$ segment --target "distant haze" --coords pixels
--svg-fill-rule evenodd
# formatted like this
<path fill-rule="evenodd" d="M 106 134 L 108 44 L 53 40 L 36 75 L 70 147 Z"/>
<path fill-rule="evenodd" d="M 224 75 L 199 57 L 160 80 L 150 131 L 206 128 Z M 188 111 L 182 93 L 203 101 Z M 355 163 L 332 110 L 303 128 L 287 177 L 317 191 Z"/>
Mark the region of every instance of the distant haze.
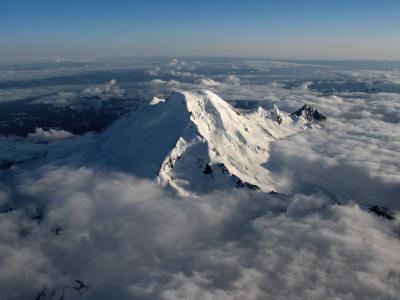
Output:
<path fill-rule="evenodd" d="M 135 1 L 119 0 L 113 1 L 95 0 L 81 1 L 77 0 L 63 1 L 55 1 L 1 0 L 0 5 L 0 61 L 70 57 L 115 56 L 219 56 L 252 57 L 283 59 L 343 59 L 400 60 L 400 1 L 390 0 L 375 1 L 371 0 L 303 1 L 294 0 L 270 1 L 205 0 L 201 1 L 161 0 Z"/>

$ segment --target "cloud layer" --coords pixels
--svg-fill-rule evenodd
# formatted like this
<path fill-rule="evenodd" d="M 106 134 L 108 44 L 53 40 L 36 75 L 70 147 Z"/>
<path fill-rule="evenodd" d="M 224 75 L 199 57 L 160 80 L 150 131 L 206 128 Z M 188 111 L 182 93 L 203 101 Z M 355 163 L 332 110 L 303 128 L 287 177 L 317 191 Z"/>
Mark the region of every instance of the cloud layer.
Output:
<path fill-rule="evenodd" d="M 116 296 L 120 299 L 322 299 L 396 299 L 399 292 L 400 268 L 397 254 L 400 250 L 398 221 L 391 222 L 361 210 L 357 205 L 340 206 L 332 204 L 322 195 L 286 197 L 256 193 L 216 193 L 203 197 L 182 199 L 170 196 L 150 182 L 142 181 L 121 173 L 104 173 L 90 169 L 56 168 L 48 167 L 32 175 L 27 173 L 21 176 L 16 189 L 19 197 L 30 199 L 31 206 L 1 215 L 0 248 L 2 262 L 0 272 L 2 295 L 8 299 L 24 299 L 37 295 L 46 288 L 46 294 L 66 295 L 68 299 L 93 299 Z M 79 291 L 73 288 L 77 285 L 76 279 L 89 286 L 89 290 Z"/>

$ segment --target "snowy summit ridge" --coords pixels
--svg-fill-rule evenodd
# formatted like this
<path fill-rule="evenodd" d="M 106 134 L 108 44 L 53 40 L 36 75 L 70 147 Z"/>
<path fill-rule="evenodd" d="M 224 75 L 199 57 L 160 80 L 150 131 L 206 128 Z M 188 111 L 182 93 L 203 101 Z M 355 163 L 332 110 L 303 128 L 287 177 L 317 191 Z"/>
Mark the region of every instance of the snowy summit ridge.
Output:
<path fill-rule="evenodd" d="M 275 107 L 273 113 L 260 108 L 257 112 L 249 114 L 241 113 L 213 92 L 205 90 L 195 91 L 175 91 L 164 101 L 150 101 L 132 115 L 120 120 L 102 134 L 105 139 L 102 149 L 113 153 L 113 163 L 123 162 L 123 168 L 129 168 L 142 177 L 156 178 L 161 185 L 172 187 L 182 195 L 195 194 L 202 194 L 214 189 L 229 189 L 235 187 L 241 187 L 271 191 L 276 189 L 276 181 L 265 167 L 269 157 L 268 149 L 271 142 L 295 133 L 302 127 L 288 115 Z"/>

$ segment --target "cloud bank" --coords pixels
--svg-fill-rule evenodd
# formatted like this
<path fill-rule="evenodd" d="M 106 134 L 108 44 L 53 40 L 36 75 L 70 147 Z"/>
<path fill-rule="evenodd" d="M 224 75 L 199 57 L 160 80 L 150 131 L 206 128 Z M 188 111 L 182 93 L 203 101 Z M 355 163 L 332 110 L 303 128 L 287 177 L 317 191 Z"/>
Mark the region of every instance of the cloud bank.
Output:
<path fill-rule="evenodd" d="M 182 199 L 167 194 L 151 182 L 139 180 L 124 173 L 106 173 L 86 168 L 55 168 L 49 166 L 33 174 L 25 173 L 19 179 L 14 196 L 30 199 L 31 206 L 1 214 L 0 238 L 1 244 L 0 292 L 7 299 L 26 299 L 38 294 L 64 296 L 68 299 L 95 299 L 111 297 L 122 299 L 256 299 L 397 299 L 399 292 L 400 266 L 397 254 L 400 250 L 398 221 L 392 222 L 363 211 L 356 205 L 337 206 L 321 195 L 286 197 L 256 193 L 216 193 L 203 197 Z M 89 288 L 77 290 L 80 285 L 77 280 Z"/>

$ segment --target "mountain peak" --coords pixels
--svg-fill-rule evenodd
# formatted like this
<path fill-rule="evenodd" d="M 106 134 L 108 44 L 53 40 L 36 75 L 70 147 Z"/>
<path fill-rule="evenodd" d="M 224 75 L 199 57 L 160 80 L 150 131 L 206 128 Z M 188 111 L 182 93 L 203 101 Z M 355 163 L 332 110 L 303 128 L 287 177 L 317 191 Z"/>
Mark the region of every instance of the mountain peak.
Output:
<path fill-rule="evenodd" d="M 275 107 L 272 112 L 261 110 L 251 114 L 240 112 L 213 92 L 206 90 L 184 91 L 178 90 L 173 92 L 164 100 L 153 98 L 145 109 L 139 109 L 131 115 L 118 121 L 102 134 L 104 142 L 101 150 L 113 153 L 107 165 L 113 165 L 142 177 L 156 178 L 161 185 L 169 186 L 182 194 L 202 194 L 214 189 L 242 187 L 270 191 L 276 189 L 276 184 L 265 165 L 269 158 L 269 144 L 277 139 L 293 134 L 299 129 L 289 116 Z"/>
<path fill-rule="evenodd" d="M 313 107 L 306 104 L 304 104 L 300 109 L 292 113 L 292 116 L 297 116 L 295 117 L 301 118 L 302 117 L 308 121 L 322 121 L 326 120 L 326 116 L 322 114 L 316 109 Z"/>

